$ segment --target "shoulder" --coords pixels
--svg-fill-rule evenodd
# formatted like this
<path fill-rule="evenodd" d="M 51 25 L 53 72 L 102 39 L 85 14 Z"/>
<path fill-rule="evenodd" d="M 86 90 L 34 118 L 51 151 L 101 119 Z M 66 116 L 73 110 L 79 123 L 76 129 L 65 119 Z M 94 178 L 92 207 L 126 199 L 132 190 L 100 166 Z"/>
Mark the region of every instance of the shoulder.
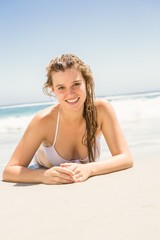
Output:
<path fill-rule="evenodd" d="M 101 125 L 101 126 L 105 123 L 107 123 L 109 126 L 109 123 L 113 124 L 114 123 L 117 121 L 117 117 L 116 116 L 115 111 L 111 103 L 104 99 L 96 99 L 95 104 L 97 110 L 97 114 L 98 120 Z"/>
<path fill-rule="evenodd" d="M 113 107 L 112 107 L 111 103 L 104 99 L 96 99 L 95 101 L 95 105 L 98 113 L 100 114 L 109 113 L 113 111 Z"/>
<path fill-rule="evenodd" d="M 58 103 L 57 105 L 51 106 L 40 111 L 34 116 L 35 121 L 39 121 L 41 122 L 46 121 L 50 119 L 54 119 L 58 112 L 59 107 Z"/>
<path fill-rule="evenodd" d="M 56 122 L 56 120 L 58 109 L 59 108 L 58 105 L 54 105 L 56 106 L 52 106 L 47 108 L 40 111 L 34 116 L 29 125 L 30 128 L 35 127 L 38 131 L 38 128 L 43 128 L 45 130 L 49 127 L 52 122 L 53 125 L 55 120 Z"/>

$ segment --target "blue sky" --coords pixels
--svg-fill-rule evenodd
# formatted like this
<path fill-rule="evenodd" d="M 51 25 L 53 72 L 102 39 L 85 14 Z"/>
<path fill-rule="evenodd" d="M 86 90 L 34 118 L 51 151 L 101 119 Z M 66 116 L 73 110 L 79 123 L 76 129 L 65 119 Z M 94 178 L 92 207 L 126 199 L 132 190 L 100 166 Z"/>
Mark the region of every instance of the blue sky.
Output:
<path fill-rule="evenodd" d="M 160 90 L 160 1 L 156 0 L 122 1 L 114 0 L 96 0 L 92 1 L 83 0 L 79 1 L 71 0 L 63 0 L 59 1 L 53 0 L 0 0 L 0 30 L 1 34 L 0 41 L 0 105 L 4 105 L 20 103 L 46 101 L 50 99 L 42 94 L 42 87 L 46 77 L 45 67 L 52 58 L 63 53 L 73 53 L 77 55 L 90 66 L 94 74 L 97 96 Z"/>

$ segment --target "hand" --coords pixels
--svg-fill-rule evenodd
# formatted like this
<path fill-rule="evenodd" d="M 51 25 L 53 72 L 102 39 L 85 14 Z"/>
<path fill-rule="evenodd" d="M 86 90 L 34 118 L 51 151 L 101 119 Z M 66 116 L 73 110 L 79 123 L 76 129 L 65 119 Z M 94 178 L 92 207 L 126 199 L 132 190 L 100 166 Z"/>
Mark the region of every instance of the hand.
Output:
<path fill-rule="evenodd" d="M 91 172 L 90 174 L 91 170 L 90 169 L 90 164 L 88 163 L 89 164 L 85 164 L 69 163 L 66 163 L 59 165 L 65 169 L 70 169 L 73 173 L 74 171 L 74 177 L 73 175 L 74 182 L 81 182 L 87 180 L 90 176 Z"/>
<path fill-rule="evenodd" d="M 74 177 L 73 179 L 74 173 L 71 169 L 62 167 L 53 167 L 51 168 L 46 170 L 43 175 L 43 183 L 48 184 L 60 184 L 73 183 L 74 181 Z"/>

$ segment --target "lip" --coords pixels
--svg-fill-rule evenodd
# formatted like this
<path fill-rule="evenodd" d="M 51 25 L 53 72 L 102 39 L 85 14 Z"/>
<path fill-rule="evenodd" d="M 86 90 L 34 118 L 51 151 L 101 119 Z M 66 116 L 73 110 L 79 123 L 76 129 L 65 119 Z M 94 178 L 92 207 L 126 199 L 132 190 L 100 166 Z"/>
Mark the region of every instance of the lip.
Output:
<path fill-rule="evenodd" d="M 77 97 L 79 98 L 70 99 L 64 100 L 69 104 L 76 104 L 79 100 L 81 98 Z"/>

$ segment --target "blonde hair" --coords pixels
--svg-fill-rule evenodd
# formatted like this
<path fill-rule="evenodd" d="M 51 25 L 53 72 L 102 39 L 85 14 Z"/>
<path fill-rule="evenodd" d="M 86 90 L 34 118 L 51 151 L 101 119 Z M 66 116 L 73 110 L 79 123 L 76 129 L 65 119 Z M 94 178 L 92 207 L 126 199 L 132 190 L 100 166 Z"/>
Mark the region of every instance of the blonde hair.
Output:
<path fill-rule="evenodd" d="M 83 116 L 86 122 L 86 131 L 82 139 L 82 143 L 87 146 L 89 161 L 91 162 L 95 161 L 96 145 L 96 138 L 95 138 L 98 125 L 97 124 L 97 113 L 96 108 L 94 104 L 94 82 L 90 67 L 87 65 L 81 60 L 76 56 L 72 54 L 64 54 L 61 56 L 51 60 L 46 69 L 47 71 L 47 81 L 45 82 L 43 90 L 47 95 L 51 95 L 52 77 L 52 73 L 55 72 L 64 71 L 67 69 L 74 68 L 80 71 L 84 79 L 86 86 L 86 99 L 84 103 L 84 107 Z"/>

